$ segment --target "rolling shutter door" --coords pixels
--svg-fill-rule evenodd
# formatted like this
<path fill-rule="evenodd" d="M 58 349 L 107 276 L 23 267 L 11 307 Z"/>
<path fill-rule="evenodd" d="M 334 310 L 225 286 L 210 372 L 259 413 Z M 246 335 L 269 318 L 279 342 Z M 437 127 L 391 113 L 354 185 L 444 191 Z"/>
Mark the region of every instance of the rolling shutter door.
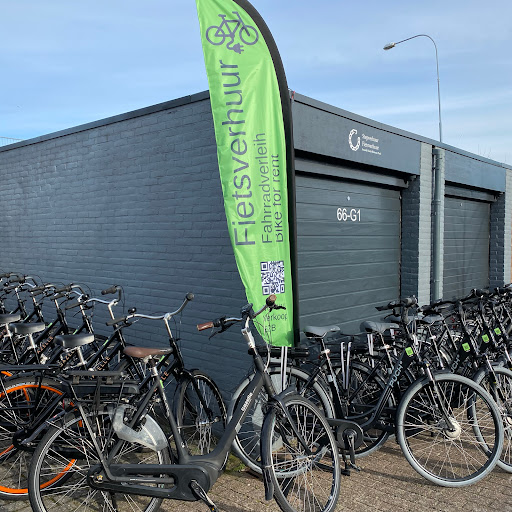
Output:
<path fill-rule="evenodd" d="M 489 245 L 490 223 L 490 203 L 458 197 L 445 197 L 444 244 L 443 298 L 449 299 L 454 297 L 459 298 L 468 294 L 472 288 L 486 288 L 489 284 Z"/>
<path fill-rule="evenodd" d="M 340 325 L 345 332 L 359 332 L 360 321 L 383 318 L 381 314 L 374 307 L 400 297 L 400 234 L 401 208 L 400 191 L 371 184 L 359 183 L 313 176 L 297 175 L 297 219 L 299 286 L 301 328 L 307 325 Z"/>

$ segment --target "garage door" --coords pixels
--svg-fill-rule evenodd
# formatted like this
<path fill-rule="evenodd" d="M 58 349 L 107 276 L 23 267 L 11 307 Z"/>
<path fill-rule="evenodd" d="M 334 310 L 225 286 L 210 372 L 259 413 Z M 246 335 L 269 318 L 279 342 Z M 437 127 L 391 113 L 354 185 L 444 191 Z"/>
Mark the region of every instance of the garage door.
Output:
<path fill-rule="evenodd" d="M 469 293 L 472 288 L 486 288 L 489 284 L 489 240 L 490 218 L 490 203 L 457 197 L 445 197 L 445 206 L 443 296 L 445 298 L 461 297 Z"/>
<path fill-rule="evenodd" d="M 297 175 L 297 219 L 299 287 L 301 326 L 310 325 L 336 324 L 341 326 L 345 332 L 359 332 L 360 321 L 381 318 L 382 314 L 375 311 L 375 307 L 400 296 L 400 232 L 401 210 L 400 192 L 389 188 L 315 176 Z"/>

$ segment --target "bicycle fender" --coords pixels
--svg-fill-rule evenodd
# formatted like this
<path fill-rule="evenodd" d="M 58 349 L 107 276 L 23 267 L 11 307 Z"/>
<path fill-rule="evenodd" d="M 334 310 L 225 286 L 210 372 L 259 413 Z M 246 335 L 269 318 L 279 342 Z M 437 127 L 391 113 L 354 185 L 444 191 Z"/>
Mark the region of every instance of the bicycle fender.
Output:
<path fill-rule="evenodd" d="M 262 472 L 265 492 L 265 499 L 266 501 L 270 501 L 273 499 L 274 495 L 274 486 L 269 473 L 270 469 L 270 465 L 264 464 L 262 468 Z"/>
<path fill-rule="evenodd" d="M 273 397 L 273 400 L 279 403 L 282 403 L 282 400 L 291 395 L 296 395 L 297 393 L 296 389 L 292 386 L 288 386 L 288 387 L 278 394 Z"/>

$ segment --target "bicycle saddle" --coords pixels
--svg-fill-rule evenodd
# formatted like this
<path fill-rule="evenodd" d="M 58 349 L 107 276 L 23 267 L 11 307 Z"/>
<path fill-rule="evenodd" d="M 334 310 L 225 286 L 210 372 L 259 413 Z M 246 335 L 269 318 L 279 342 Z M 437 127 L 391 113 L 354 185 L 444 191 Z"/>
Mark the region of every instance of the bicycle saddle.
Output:
<path fill-rule="evenodd" d="M 56 336 L 55 341 L 58 344 L 67 349 L 75 348 L 81 346 L 94 342 L 94 334 L 82 334 L 60 335 Z"/>
<path fill-rule="evenodd" d="M 18 314 L 0 314 L 0 324 L 7 324 L 13 322 L 17 322 L 21 320 L 21 316 Z"/>
<path fill-rule="evenodd" d="M 25 335 L 37 333 L 43 331 L 47 326 L 43 323 L 14 323 L 10 325 L 13 328 L 14 332 L 18 334 Z"/>
<path fill-rule="evenodd" d="M 143 347 L 131 346 L 124 349 L 124 354 L 130 357 L 134 358 L 138 358 L 142 359 L 147 357 L 167 355 L 173 352 L 172 348 L 167 349 L 155 348 L 149 348 Z"/>
<path fill-rule="evenodd" d="M 418 320 L 419 322 L 427 325 L 431 325 L 437 322 L 443 321 L 443 317 L 441 315 L 433 314 L 432 314 L 419 319 Z"/>
<path fill-rule="evenodd" d="M 399 329 L 399 325 L 394 323 L 378 322 L 370 321 L 366 321 L 361 323 L 360 327 L 362 331 L 365 331 L 371 333 L 375 333 L 384 334 L 385 331 L 391 329 Z"/>
<path fill-rule="evenodd" d="M 313 337 L 319 337 L 323 338 L 327 333 L 332 332 L 336 332 L 340 331 L 340 327 L 335 325 L 328 326 L 324 326 L 320 327 L 314 326 L 307 326 L 302 330 L 308 338 Z"/>

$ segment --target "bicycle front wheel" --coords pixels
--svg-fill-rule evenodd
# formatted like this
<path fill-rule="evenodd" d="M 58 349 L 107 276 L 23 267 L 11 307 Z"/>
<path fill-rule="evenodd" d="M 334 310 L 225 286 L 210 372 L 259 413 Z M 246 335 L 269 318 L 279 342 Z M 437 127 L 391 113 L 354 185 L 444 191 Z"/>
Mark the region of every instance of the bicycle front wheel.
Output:
<path fill-rule="evenodd" d="M 29 497 L 33 512 L 65 512 L 73 510 L 84 512 L 114 511 L 119 512 L 155 512 L 163 500 L 144 496 L 129 495 L 129 486 L 126 493 L 101 492 L 92 488 L 87 485 L 87 476 L 90 468 L 100 463 L 100 457 L 86 427 L 86 421 L 90 423 L 96 434 L 96 441 L 106 458 L 110 448 L 118 441 L 113 433 L 110 415 L 104 411 L 97 414 L 88 413 L 85 419 L 77 413 L 70 414 L 57 425 L 50 428 L 37 447 L 30 467 L 29 478 Z M 168 449 L 156 452 L 125 441 L 112 462 L 119 464 L 169 464 Z"/>
<path fill-rule="evenodd" d="M 316 406 L 298 395 L 290 395 L 283 400 L 284 410 L 276 404 L 265 416 L 262 432 L 262 458 L 268 470 L 270 479 L 274 488 L 274 498 L 283 512 L 330 512 L 334 510 L 339 496 L 341 475 L 337 445 L 332 432 L 324 416 Z"/>
<path fill-rule="evenodd" d="M 261 456 L 260 439 L 264 416 L 263 409 L 268 400 L 267 392 L 262 388 L 256 400 L 250 409 L 241 426 L 233 443 L 233 450 L 243 463 L 253 471 L 261 474 Z M 333 417 L 333 406 L 327 391 L 318 381 L 310 379 L 309 374 L 294 367 L 287 369 L 287 386 L 293 386 L 296 393 L 307 399 L 317 406 L 326 417 Z M 253 376 L 250 376 L 242 381 L 234 393 L 228 409 L 228 422 L 235 412 L 240 406 L 240 401 Z M 281 391 L 281 367 L 270 367 L 268 371 L 276 390 Z"/>
<path fill-rule="evenodd" d="M 435 484 L 448 487 L 461 487 L 477 482 L 488 474 L 496 465 L 503 447 L 503 428 L 498 408 L 488 393 L 480 386 L 468 378 L 454 374 L 434 374 L 435 384 L 426 379 L 418 380 L 405 393 L 397 411 L 397 438 L 404 455 L 413 468 L 424 477 Z"/>

